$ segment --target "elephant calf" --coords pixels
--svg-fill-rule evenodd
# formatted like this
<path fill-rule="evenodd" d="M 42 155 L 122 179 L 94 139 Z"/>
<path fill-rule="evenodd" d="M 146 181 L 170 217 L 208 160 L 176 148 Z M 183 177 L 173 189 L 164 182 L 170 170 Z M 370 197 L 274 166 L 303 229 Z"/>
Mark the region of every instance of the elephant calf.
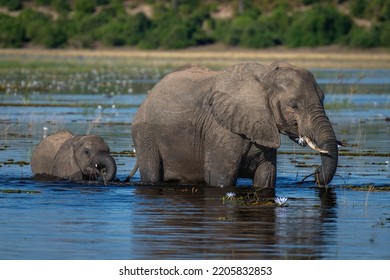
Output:
<path fill-rule="evenodd" d="M 137 153 L 137 161 L 142 181 L 149 183 L 168 181 L 204 182 L 213 186 L 221 186 L 235 185 L 238 177 L 252 178 L 254 186 L 274 188 L 276 175 L 276 150 L 280 145 L 280 133 L 288 135 L 295 142 L 303 146 L 308 145 L 321 155 L 322 166 L 318 167 L 315 173 L 317 183 L 324 186 L 331 181 L 336 171 L 338 159 L 338 147 L 336 137 L 323 105 L 324 94 L 310 71 L 282 62 L 276 62 L 270 65 L 251 63 L 238 64 L 222 71 L 214 71 L 197 65 L 179 70 L 167 75 L 153 88 L 137 111 L 132 127 L 132 135 Z"/>
<path fill-rule="evenodd" d="M 115 161 L 109 153 L 109 147 L 100 136 L 94 135 L 74 135 L 67 130 L 62 130 L 45 138 L 37 145 L 32 155 L 31 164 L 32 171 L 34 175 L 38 174 L 49 175 L 70 180 L 97 180 L 99 177 L 105 181 L 113 180 L 116 174 L 116 165 Z"/>

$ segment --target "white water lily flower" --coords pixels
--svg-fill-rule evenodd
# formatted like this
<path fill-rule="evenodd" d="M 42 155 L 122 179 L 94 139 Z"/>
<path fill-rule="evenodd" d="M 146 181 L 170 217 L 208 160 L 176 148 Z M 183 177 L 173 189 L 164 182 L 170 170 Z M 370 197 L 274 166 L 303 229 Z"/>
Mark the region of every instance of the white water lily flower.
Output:
<path fill-rule="evenodd" d="M 297 139 L 298 144 L 302 146 L 306 145 L 305 144 L 305 141 L 302 136 L 298 136 L 300 137 Z"/>
<path fill-rule="evenodd" d="M 278 203 L 278 206 L 284 206 L 286 203 L 288 199 L 289 198 L 283 197 L 276 197 L 274 200 L 277 205 Z"/>
<path fill-rule="evenodd" d="M 233 199 L 236 195 L 236 193 L 232 192 L 227 192 L 226 194 L 226 198 L 229 199 Z"/>

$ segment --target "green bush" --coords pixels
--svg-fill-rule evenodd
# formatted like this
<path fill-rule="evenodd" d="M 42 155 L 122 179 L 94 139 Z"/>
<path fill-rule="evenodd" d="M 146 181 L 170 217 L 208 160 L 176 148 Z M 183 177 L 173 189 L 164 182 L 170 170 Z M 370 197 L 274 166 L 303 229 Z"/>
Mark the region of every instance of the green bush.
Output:
<path fill-rule="evenodd" d="M 141 48 L 148 49 L 153 48 L 176 49 L 201 44 L 207 42 L 211 42 L 212 39 L 208 36 L 202 28 L 203 23 L 207 18 L 204 13 L 199 10 L 187 11 L 191 14 L 177 14 L 175 10 L 164 8 L 166 7 L 161 7 L 155 11 L 155 16 L 153 19 L 152 25 L 138 45 Z"/>
<path fill-rule="evenodd" d="M 54 9 L 58 12 L 63 15 L 66 15 L 69 11 L 70 13 L 71 8 L 68 2 L 69 1 L 57 0 L 52 0 L 52 5 Z"/>
<path fill-rule="evenodd" d="M 316 5 L 315 7 L 302 13 L 298 13 L 294 15 L 293 21 L 290 29 L 287 31 L 286 42 L 289 47 L 294 47 L 307 46 L 312 47 L 333 44 L 343 40 L 343 37 L 348 34 L 353 26 L 353 22 L 351 18 L 338 12 L 335 8 L 329 5 Z"/>
<path fill-rule="evenodd" d="M 21 0 L 0 0 L 0 6 L 2 7 L 6 7 L 8 10 L 13 11 L 17 11 L 22 9 L 23 7 L 23 1 Z"/>
<path fill-rule="evenodd" d="M 169 0 L 160 1 L 150 0 L 145 1 L 154 8 L 153 18 L 147 18 L 144 14 L 130 15 L 126 9 L 135 7 L 143 1 L 126 1 L 116 0 L 0 0 L 0 6 L 6 8 L 0 16 L 0 47 L 21 47 L 27 43 L 53 48 L 66 46 L 91 48 L 101 43 L 107 46 L 120 46 L 133 45 L 147 49 L 153 48 L 174 49 L 219 42 L 231 45 L 252 48 L 262 48 L 283 45 L 294 47 L 308 46 L 312 47 L 333 44 L 343 44 L 347 46 L 368 48 L 377 47 L 390 47 L 390 0 L 300 0 L 252 1 L 248 0 L 232 1 Z M 214 18 L 210 15 L 219 8 L 222 3 L 229 3 L 235 10 L 233 17 L 223 20 Z M 340 3 L 349 8 L 352 16 L 369 20 L 372 26 L 369 29 L 355 26 L 351 17 L 338 11 Z M 49 11 L 57 12 L 55 17 L 39 12 L 42 5 Z M 22 5 L 29 1 L 29 8 Z M 18 13 L 8 13 L 19 9 Z"/>
<path fill-rule="evenodd" d="M 55 48 L 64 47 L 67 43 L 67 36 L 66 32 L 65 23 L 58 22 L 55 23 L 50 25 L 42 31 L 42 37 L 40 42 L 46 47 L 49 48 Z"/>
<path fill-rule="evenodd" d="M 223 43 L 227 43 L 229 39 L 228 38 L 228 31 L 230 28 L 231 21 L 229 20 L 218 20 L 216 21 L 212 21 L 212 36 L 216 42 L 217 41 Z"/>
<path fill-rule="evenodd" d="M 95 12 L 96 2 L 97 1 L 91 0 L 74 0 L 73 3 L 74 9 L 76 13 L 83 14 L 90 14 Z"/>
<path fill-rule="evenodd" d="M 256 21 L 247 16 L 243 15 L 244 16 L 238 16 L 233 19 L 230 25 L 230 27 L 227 31 L 227 43 L 231 45 L 239 45 L 243 44 L 243 37 L 247 37 L 255 32 L 254 28 L 255 22 Z"/>
<path fill-rule="evenodd" d="M 144 14 L 138 14 L 134 16 L 126 16 L 118 17 L 110 21 L 105 25 L 100 28 L 99 32 L 100 36 L 99 36 L 104 44 L 110 46 L 136 45 L 140 42 L 143 37 L 145 33 L 149 28 L 151 23 L 145 16 Z"/>
<path fill-rule="evenodd" d="M 388 0 L 369 0 L 367 4 L 366 11 L 366 15 L 365 17 L 371 20 L 373 20 L 381 22 L 390 21 L 390 1 Z"/>
<path fill-rule="evenodd" d="M 385 23 L 381 28 L 380 41 L 380 45 L 383 47 L 390 48 L 390 25 L 389 23 Z"/>
<path fill-rule="evenodd" d="M 41 34 L 45 32 L 41 30 L 47 29 L 50 24 L 51 24 L 49 16 L 47 16 L 41 13 L 34 10 L 28 8 L 23 10 L 18 17 L 26 32 L 26 36 L 27 40 L 34 42 L 40 43 L 41 39 Z"/>
<path fill-rule="evenodd" d="M 159 48 L 168 49 L 175 49 L 187 47 L 193 45 L 195 45 L 191 38 L 191 34 L 189 33 L 188 26 L 182 21 L 178 21 L 174 23 L 168 23 L 162 26 L 154 26 L 150 31 L 146 33 L 144 38 L 139 42 L 138 47 L 145 49 Z"/>
<path fill-rule="evenodd" d="M 354 27 L 352 31 L 350 33 L 347 38 L 347 45 L 348 45 L 355 48 L 371 48 L 379 46 L 379 35 L 376 29 L 376 28 L 367 29 L 360 27 Z"/>
<path fill-rule="evenodd" d="M 2 14 L 0 14 L 0 47 L 15 47 L 17 48 L 22 47 L 23 43 L 25 40 L 25 32 L 23 27 L 18 20 L 12 17 Z"/>
<path fill-rule="evenodd" d="M 251 48 L 264 48 L 282 44 L 286 31 L 289 26 L 290 19 L 285 8 L 281 7 L 276 9 L 269 15 L 267 14 L 261 15 L 259 10 L 257 13 L 244 13 L 241 15 L 237 16 L 232 20 L 217 21 L 214 35 L 217 41 L 221 41 L 227 44 L 241 46 Z"/>
<path fill-rule="evenodd" d="M 99 29 L 110 21 L 112 17 L 104 13 L 97 14 L 91 14 L 85 15 L 81 17 L 77 17 L 73 18 L 69 24 L 68 31 L 69 41 L 70 45 L 78 47 L 87 48 L 92 48 L 95 42 L 100 39 L 98 34 Z"/>
<path fill-rule="evenodd" d="M 361 18 L 363 18 L 365 14 L 365 10 L 367 5 L 367 0 L 350 0 L 350 6 L 351 14 L 354 16 Z"/>
<path fill-rule="evenodd" d="M 308 5 L 320 3 L 320 2 L 324 0 L 302 0 L 302 2 L 304 5 Z"/>
<path fill-rule="evenodd" d="M 242 36 L 240 46 L 246 47 L 249 48 L 264 48 L 271 47 L 275 45 L 276 45 L 273 34 L 269 30 L 267 26 L 266 25 L 262 26 L 256 25 L 258 26 L 253 26 L 247 30 L 246 31 Z"/>
<path fill-rule="evenodd" d="M 47 6 L 52 4 L 53 0 L 36 0 L 37 3 L 42 5 L 46 5 Z"/>

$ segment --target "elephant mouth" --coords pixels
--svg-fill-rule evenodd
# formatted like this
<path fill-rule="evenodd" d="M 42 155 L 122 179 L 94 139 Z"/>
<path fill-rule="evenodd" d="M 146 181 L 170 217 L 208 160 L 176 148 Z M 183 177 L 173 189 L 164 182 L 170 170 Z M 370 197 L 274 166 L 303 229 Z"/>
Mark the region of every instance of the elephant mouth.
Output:
<path fill-rule="evenodd" d="M 329 151 L 325 149 L 320 148 L 319 145 L 317 145 L 315 141 L 306 136 L 299 136 L 295 134 L 290 134 L 288 135 L 290 139 L 299 145 L 303 147 L 309 146 L 312 150 L 319 152 L 323 154 L 329 154 Z M 339 148 L 340 147 L 344 146 L 344 145 L 341 141 L 337 140 L 336 141 L 336 142 Z"/>
<path fill-rule="evenodd" d="M 102 181 L 106 184 L 114 179 L 116 172 L 116 165 L 115 161 L 108 153 L 103 151 L 95 155 L 93 159 L 91 164 L 86 168 L 85 172 L 83 172 L 84 176 L 84 179 L 91 180 Z"/>
<path fill-rule="evenodd" d="M 105 165 L 101 164 L 94 164 L 94 165 L 87 168 L 83 173 L 84 180 L 101 181 L 103 181 L 106 185 L 107 183 L 107 182 L 111 180 L 109 177 L 109 171 L 107 167 Z"/>
<path fill-rule="evenodd" d="M 316 151 L 323 154 L 327 154 L 330 153 L 326 150 L 322 149 L 312 140 L 309 137 L 305 136 L 300 136 L 296 137 L 292 140 L 301 146 L 304 147 L 308 146 L 315 151 Z"/>
<path fill-rule="evenodd" d="M 322 153 L 328 153 L 327 151 L 320 148 L 319 147 L 316 143 L 307 136 L 303 136 L 293 133 L 287 133 L 288 137 L 294 142 L 302 147 L 306 147 L 308 146 L 315 151 Z"/>
<path fill-rule="evenodd" d="M 103 180 L 106 183 L 108 180 L 108 169 L 105 165 L 101 164 L 96 164 L 94 165 L 95 175 L 97 179 L 99 179 Z"/>

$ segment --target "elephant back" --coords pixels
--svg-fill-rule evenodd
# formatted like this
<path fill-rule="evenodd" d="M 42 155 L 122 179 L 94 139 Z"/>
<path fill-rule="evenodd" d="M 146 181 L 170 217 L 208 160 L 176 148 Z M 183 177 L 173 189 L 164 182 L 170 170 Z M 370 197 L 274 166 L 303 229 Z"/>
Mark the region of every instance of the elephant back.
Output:
<path fill-rule="evenodd" d="M 52 162 L 55 156 L 60 148 L 66 140 L 73 136 L 73 134 L 65 129 L 53 134 L 48 136 L 39 143 L 34 150 L 32 156 L 31 162 L 31 166 L 33 174 L 50 174 L 50 170 Z"/>
<path fill-rule="evenodd" d="M 154 87 L 149 93 L 146 99 L 140 107 L 135 117 L 134 124 L 140 123 L 159 124 L 169 124 L 173 125 L 178 122 L 188 119 L 196 107 L 203 103 L 206 96 L 210 91 L 215 79 L 219 72 L 211 70 L 205 67 L 197 65 L 192 65 L 181 68 L 167 75 L 158 83 Z"/>

